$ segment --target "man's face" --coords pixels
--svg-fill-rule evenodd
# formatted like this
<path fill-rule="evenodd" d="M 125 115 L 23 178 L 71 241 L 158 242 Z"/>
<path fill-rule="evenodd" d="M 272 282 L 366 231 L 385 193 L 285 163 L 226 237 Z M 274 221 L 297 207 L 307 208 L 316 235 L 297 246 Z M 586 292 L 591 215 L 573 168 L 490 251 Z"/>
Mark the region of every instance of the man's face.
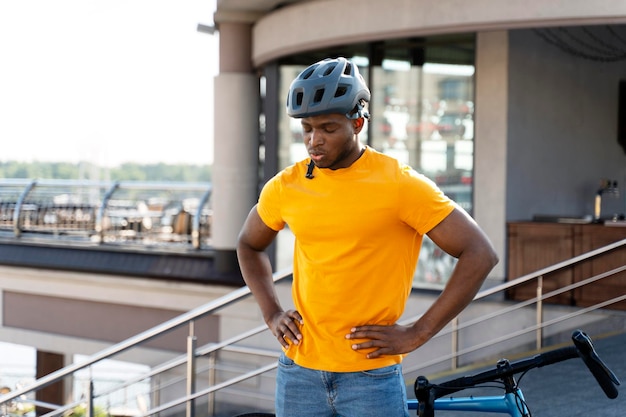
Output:
<path fill-rule="evenodd" d="M 364 122 L 362 118 L 353 120 L 349 119 L 344 115 L 340 114 L 327 114 L 302 118 L 301 122 L 303 130 L 304 143 L 311 158 L 317 167 L 322 168 L 336 169 L 348 167 L 358 158 L 361 148 L 357 135 L 361 131 Z"/>

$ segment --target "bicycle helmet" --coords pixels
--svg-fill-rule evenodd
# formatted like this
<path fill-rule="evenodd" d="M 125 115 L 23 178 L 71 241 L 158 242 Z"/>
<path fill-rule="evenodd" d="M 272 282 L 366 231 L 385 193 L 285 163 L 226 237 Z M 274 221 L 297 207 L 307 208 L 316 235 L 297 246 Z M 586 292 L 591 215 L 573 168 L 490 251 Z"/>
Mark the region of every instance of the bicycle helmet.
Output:
<path fill-rule="evenodd" d="M 287 101 L 287 112 L 290 117 L 301 118 L 324 114 L 337 113 L 344 114 L 351 119 L 370 116 L 363 110 L 364 102 L 370 101 L 370 92 L 363 78 L 360 74 L 357 66 L 345 58 L 340 57 L 335 59 L 325 59 L 310 66 L 300 73 L 291 84 Z"/>

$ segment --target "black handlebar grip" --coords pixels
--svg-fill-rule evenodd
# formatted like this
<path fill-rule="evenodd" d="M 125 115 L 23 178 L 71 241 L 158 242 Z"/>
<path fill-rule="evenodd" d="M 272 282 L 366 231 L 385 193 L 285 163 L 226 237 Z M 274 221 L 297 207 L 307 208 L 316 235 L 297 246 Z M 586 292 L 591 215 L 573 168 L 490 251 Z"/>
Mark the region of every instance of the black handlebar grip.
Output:
<path fill-rule="evenodd" d="M 537 368 L 557 363 L 562 361 L 579 357 L 578 351 L 575 346 L 569 346 L 545 352 L 540 354 L 535 357 L 537 360 Z"/>
<path fill-rule="evenodd" d="M 427 378 L 423 376 L 419 376 L 416 380 L 414 385 L 414 389 L 418 403 L 418 417 L 434 417 L 434 400 L 435 402 L 434 394 L 432 390 L 432 386 L 429 382 Z"/>
<path fill-rule="evenodd" d="M 583 332 L 577 329 L 572 335 L 572 339 L 577 349 L 580 356 L 589 369 L 608 398 L 613 399 L 618 396 L 618 391 L 615 385 L 620 385 L 620 382 L 616 376 L 600 358 L 597 354 L 593 346 L 591 339 Z"/>

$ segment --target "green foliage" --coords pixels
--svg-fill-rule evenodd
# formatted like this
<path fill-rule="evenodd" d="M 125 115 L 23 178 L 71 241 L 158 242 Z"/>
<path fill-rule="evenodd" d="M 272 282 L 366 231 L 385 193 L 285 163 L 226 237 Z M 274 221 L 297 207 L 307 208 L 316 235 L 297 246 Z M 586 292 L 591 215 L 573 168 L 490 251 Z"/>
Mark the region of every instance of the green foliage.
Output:
<path fill-rule="evenodd" d="M 70 413 L 65 415 L 67 417 L 87 417 L 87 407 L 84 405 L 80 405 L 72 409 Z M 101 407 L 96 406 L 94 409 L 94 417 L 108 417 L 108 413 Z"/>
<path fill-rule="evenodd" d="M 63 162 L 40 162 L 36 161 L 29 163 L 9 161 L 0 163 L 0 178 L 51 179 L 72 179 L 124 181 L 163 181 L 186 182 L 211 182 L 211 166 L 205 165 L 177 164 L 173 165 L 162 163 L 149 164 L 127 163 L 111 168 L 100 167 L 86 162 L 75 164 Z"/>

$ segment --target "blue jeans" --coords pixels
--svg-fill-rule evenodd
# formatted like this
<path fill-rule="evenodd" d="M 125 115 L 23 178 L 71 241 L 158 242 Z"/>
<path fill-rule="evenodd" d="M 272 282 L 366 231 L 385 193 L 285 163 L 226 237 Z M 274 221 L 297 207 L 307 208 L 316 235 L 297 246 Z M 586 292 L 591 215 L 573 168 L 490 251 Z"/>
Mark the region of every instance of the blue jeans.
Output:
<path fill-rule="evenodd" d="M 299 366 L 283 354 L 279 359 L 277 375 L 276 400 L 276 417 L 409 417 L 406 402 L 406 389 L 400 365 L 395 365 L 378 369 L 359 372 L 327 372 L 308 369 Z"/>

